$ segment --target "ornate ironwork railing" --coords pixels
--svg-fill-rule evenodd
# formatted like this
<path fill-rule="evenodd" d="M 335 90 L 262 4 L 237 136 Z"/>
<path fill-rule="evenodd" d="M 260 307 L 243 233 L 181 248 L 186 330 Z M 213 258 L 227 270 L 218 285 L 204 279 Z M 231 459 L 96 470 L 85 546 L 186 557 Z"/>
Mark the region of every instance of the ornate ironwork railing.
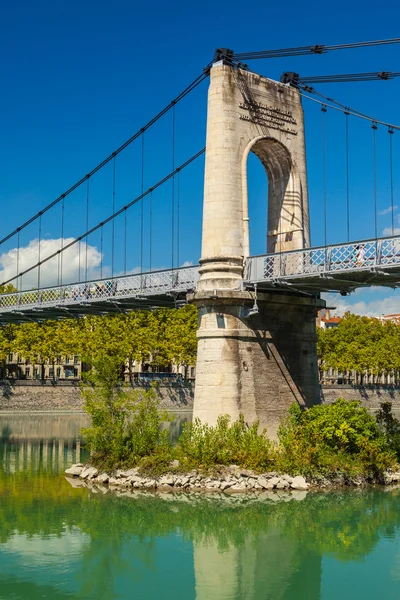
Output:
<path fill-rule="evenodd" d="M 321 247 L 304 249 L 253 257 L 247 260 L 244 280 L 254 282 L 307 276 L 361 270 L 369 270 L 379 267 L 383 268 L 392 266 L 400 265 L 400 236 L 394 236 L 389 238 L 385 238 Z"/>
<path fill-rule="evenodd" d="M 35 290 L 4 294 L 0 294 L 0 312 L 40 307 L 61 306 L 98 302 L 104 300 L 116 300 L 124 298 L 130 298 L 158 296 L 183 293 L 195 288 L 199 277 L 197 265 L 170 270 L 157 271 L 140 274 L 135 274 L 80 283 L 69 284 Z"/>

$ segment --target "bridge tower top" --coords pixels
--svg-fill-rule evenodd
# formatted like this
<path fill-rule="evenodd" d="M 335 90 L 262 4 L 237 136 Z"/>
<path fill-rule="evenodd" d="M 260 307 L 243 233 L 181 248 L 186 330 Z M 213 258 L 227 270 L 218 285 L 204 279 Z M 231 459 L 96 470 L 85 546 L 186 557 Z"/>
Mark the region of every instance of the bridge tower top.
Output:
<path fill-rule="evenodd" d="M 208 107 L 202 246 L 199 291 L 218 289 L 237 289 L 242 283 L 244 261 L 249 255 L 249 221 L 247 181 L 247 162 L 250 151 L 256 154 L 264 166 L 268 179 L 267 253 L 304 248 L 310 246 L 303 108 L 298 90 L 290 86 L 233 66 L 221 60 L 211 67 Z"/>

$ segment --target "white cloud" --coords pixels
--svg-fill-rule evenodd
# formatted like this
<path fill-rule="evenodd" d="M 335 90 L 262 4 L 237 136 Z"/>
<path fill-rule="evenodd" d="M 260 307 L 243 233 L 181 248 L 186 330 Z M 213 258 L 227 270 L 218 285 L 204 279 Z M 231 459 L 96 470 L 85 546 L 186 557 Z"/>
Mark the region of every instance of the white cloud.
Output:
<path fill-rule="evenodd" d="M 378 214 L 383 216 L 384 215 L 389 214 L 393 211 L 392 210 L 394 211 L 399 208 L 398 207 L 396 204 L 395 206 L 391 206 L 379 212 L 378 213 Z"/>
<path fill-rule="evenodd" d="M 356 294 L 343 297 L 338 294 L 323 294 L 324 299 L 327 301 L 327 306 L 336 308 L 330 312 L 341 317 L 346 312 L 350 312 L 356 314 L 373 317 L 377 317 L 385 314 L 400 314 L 400 294 L 395 294 L 392 296 L 370 300 L 357 300 Z"/>
<path fill-rule="evenodd" d="M 80 267 L 81 280 L 85 280 L 86 270 L 86 254 L 87 256 L 87 271 L 88 279 L 100 278 L 100 267 L 102 256 L 95 246 L 81 242 L 75 244 L 63 252 L 62 267 L 62 283 L 75 282 L 79 280 L 79 263 Z M 39 255 L 39 239 L 32 239 L 26 247 L 20 247 L 19 254 L 16 247 L 0 255 L 0 283 L 14 277 L 17 272 L 17 259 L 18 261 L 18 271 L 22 272 L 37 263 Z M 40 272 L 40 287 L 57 285 L 59 273 L 59 259 L 57 256 L 41 265 Z M 41 260 L 52 254 L 72 242 L 74 238 L 46 239 L 40 241 L 40 256 Z M 16 281 L 11 282 L 17 287 L 24 289 L 36 288 L 38 281 L 38 270 L 34 269 L 22 277 L 22 284 L 16 285 Z M 107 276 L 108 270 L 103 269 L 103 276 Z"/>
<path fill-rule="evenodd" d="M 387 227 L 383 229 L 382 234 L 382 235 L 387 236 L 396 235 L 400 235 L 400 227 L 395 227 L 392 231 L 392 227 Z"/>

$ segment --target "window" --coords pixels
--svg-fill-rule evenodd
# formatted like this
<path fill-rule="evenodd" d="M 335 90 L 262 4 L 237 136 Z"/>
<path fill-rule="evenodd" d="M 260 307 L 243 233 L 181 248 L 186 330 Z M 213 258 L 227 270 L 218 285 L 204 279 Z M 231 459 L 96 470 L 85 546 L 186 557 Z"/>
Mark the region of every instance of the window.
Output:
<path fill-rule="evenodd" d="M 195 367 L 191 367 L 190 370 L 190 375 L 193 379 L 195 376 Z"/>
<path fill-rule="evenodd" d="M 65 364 L 68 365 L 70 364 L 70 357 L 66 356 L 65 359 Z"/>
<path fill-rule="evenodd" d="M 8 362 L 11 363 L 13 362 L 13 355 L 11 352 L 8 357 Z"/>
<path fill-rule="evenodd" d="M 36 366 L 35 368 L 34 366 L 33 373 L 34 378 L 38 378 L 39 376 L 39 370 Z"/>
<path fill-rule="evenodd" d="M 25 372 L 26 379 L 27 378 L 31 377 L 30 376 L 30 367 L 26 367 Z"/>
<path fill-rule="evenodd" d="M 78 355 L 74 355 L 74 363 L 76 366 L 79 362 L 79 357 Z"/>
<path fill-rule="evenodd" d="M 60 378 L 61 374 L 61 367 L 57 367 L 56 372 L 57 379 L 58 378 Z"/>
<path fill-rule="evenodd" d="M 49 369 L 49 378 L 54 378 L 54 368 L 52 367 L 50 368 Z"/>

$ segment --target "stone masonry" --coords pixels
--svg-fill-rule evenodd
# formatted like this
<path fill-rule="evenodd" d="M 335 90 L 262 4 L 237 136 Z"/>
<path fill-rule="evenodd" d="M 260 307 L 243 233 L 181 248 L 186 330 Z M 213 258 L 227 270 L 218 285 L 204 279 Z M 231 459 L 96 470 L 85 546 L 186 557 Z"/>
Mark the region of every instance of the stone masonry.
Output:
<path fill-rule="evenodd" d="M 241 411 L 249 423 L 257 420 L 274 436 L 280 419 L 294 399 L 302 405 L 309 405 L 320 401 L 317 366 L 315 319 L 317 311 L 324 303 L 318 298 L 301 296 L 294 293 L 258 294 L 259 313 L 248 318 L 248 312 L 254 302 L 254 293 L 243 288 L 243 271 L 245 259 L 249 256 L 249 229 L 247 179 L 247 162 L 249 153 L 254 152 L 261 161 L 269 179 L 266 251 L 273 252 L 304 248 L 310 246 L 303 112 L 299 92 L 291 87 L 222 63 L 217 63 L 211 68 L 208 108 L 203 223 L 202 254 L 200 261 L 200 278 L 196 293 L 189 298 L 199 309 L 198 351 L 194 409 L 194 416 L 213 425 L 220 414 L 229 414 L 235 419 Z"/>

